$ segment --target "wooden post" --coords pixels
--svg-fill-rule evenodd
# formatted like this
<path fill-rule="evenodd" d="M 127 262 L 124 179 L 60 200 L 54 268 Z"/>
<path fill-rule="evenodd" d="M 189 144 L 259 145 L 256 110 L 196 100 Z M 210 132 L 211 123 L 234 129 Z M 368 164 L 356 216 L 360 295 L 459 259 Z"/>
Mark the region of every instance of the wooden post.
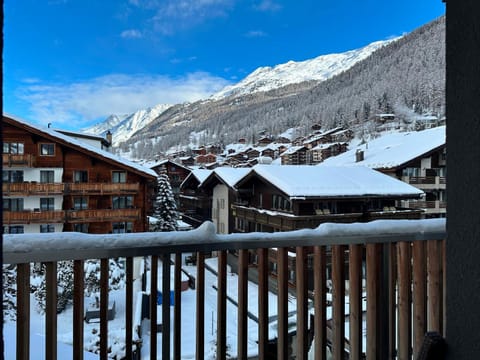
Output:
<path fill-rule="evenodd" d="M 410 297 L 411 279 L 411 270 L 410 265 L 411 261 L 410 252 L 410 243 L 406 242 L 400 242 L 397 244 L 398 264 L 398 319 L 398 359 L 401 360 L 410 358 L 411 336 L 411 311 L 410 313 L 411 305 Z"/>
<path fill-rule="evenodd" d="M 151 360 L 157 359 L 157 307 L 158 285 L 158 256 L 152 254 L 151 258 L 150 273 L 150 338 L 150 356 Z"/>
<path fill-rule="evenodd" d="M 175 255 L 174 281 L 174 350 L 174 354 L 173 358 L 177 360 L 181 359 L 181 290 L 182 274 L 181 270 L 182 262 L 182 255 L 179 251 Z"/>
<path fill-rule="evenodd" d="M 349 341 L 350 355 L 350 359 L 355 360 L 360 360 L 362 355 L 362 321 L 363 323 L 362 307 L 362 245 L 349 245 L 349 299 L 350 304 L 349 313 L 350 335 Z"/>
<path fill-rule="evenodd" d="M 197 297 L 196 306 L 196 360 L 204 360 L 204 346 L 205 313 L 204 314 L 205 306 L 205 255 L 199 251 L 197 254 L 197 272 L 196 293 Z"/>
<path fill-rule="evenodd" d="M 45 358 L 53 360 L 57 358 L 57 262 L 45 262 L 46 270 L 45 274 L 46 290 L 46 307 L 45 311 L 46 327 L 46 335 Z"/>
<path fill-rule="evenodd" d="M 259 312 L 259 359 L 263 360 L 268 358 L 267 354 L 268 334 L 268 249 L 262 248 L 258 250 L 258 270 L 259 282 L 258 286 L 259 292 L 259 306 L 258 304 Z"/>
<path fill-rule="evenodd" d="M 100 260 L 100 326 L 100 359 L 107 359 L 108 353 L 108 292 L 109 270 L 109 258 L 104 258 Z"/>
<path fill-rule="evenodd" d="M 427 310 L 428 316 L 428 331 L 432 331 L 441 332 L 441 315 L 440 308 L 442 296 L 440 289 L 440 266 L 441 262 L 439 252 L 439 245 L 437 240 L 429 240 L 427 243 L 428 263 L 427 261 L 428 285 Z"/>
<path fill-rule="evenodd" d="M 379 269 L 378 244 L 367 244 L 366 247 L 367 289 L 367 360 L 377 360 L 377 320 L 378 316 L 377 312 L 378 296 L 378 271 Z"/>
<path fill-rule="evenodd" d="M 133 257 L 126 257 L 126 280 L 125 303 L 125 324 L 126 328 L 125 337 L 126 335 L 125 344 L 125 355 L 127 359 L 131 359 L 133 355 L 133 346 L 132 342 L 133 336 L 133 276 Z"/>
<path fill-rule="evenodd" d="M 297 307 L 297 349 L 296 360 L 306 360 L 308 355 L 308 313 L 307 290 L 307 257 L 305 247 L 296 247 L 296 281 Z"/>
<path fill-rule="evenodd" d="M 248 250 L 241 249 L 243 250 L 239 250 L 238 271 L 238 313 L 237 322 L 238 326 L 237 335 L 238 333 L 237 344 L 238 351 L 237 356 L 238 360 L 247 360 L 247 342 L 248 336 L 247 332 L 248 310 L 248 289 L 247 285 L 248 275 Z"/>
<path fill-rule="evenodd" d="M 74 287 L 73 310 L 73 360 L 83 360 L 84 334 L 84 260 L 74 260 Z"/>
<path fill-rule="evenodd" d="M 343 360 L 345 349 L 345 296 L 344 255 L 344 247 L 340 245 L 332 245 L 332 262 L 333 304 L 333 317 L 332 321 L 333 341 L 333 360 Z"/>
<path fill-rule="evenodd" d="M 314 249 L 314 307 L 315 311 L 314 324 L 314 335 L 315 355 L 315 359 L 322 360 L 326 360 L 326 346 L 327 342 L 326 331 L 326 260 L 325 247 L 315 246 Z"/>
<path fill-rule="evenodd" d="M 415 241 L 412 248 L 413 252 L 413 351 L 414 357 L 416 359 L 421 348 L 426 330 L 426 272 L 425 243 L 422 241 Z"/>
<path fill-rule="evenodd" d="M 30 263 L 25 264 L 17 264 L 17 309 L 16 346 L 16 360 L 30 360 Z"/>
<path fill-rule="evenodd" d="M 278 331 L 277 360 L 288 359 L 288 256 L 286 248 L 279 248 L 277 253 L 278 275 Z"/>
<path fill-rule="evenodd" d="M 218 254 L 218 262 L 217 285 L 217 350 L 216 359 L 222 360 L 226 359 L 226 292 L 226 251 L 220 251 Z"/>

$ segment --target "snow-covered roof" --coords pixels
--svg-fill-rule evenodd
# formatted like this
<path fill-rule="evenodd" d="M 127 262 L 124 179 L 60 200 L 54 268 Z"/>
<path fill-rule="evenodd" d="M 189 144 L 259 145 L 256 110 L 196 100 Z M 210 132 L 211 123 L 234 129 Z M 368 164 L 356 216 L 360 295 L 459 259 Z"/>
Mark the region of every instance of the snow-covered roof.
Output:
<path fill-rule="evenodd" d="M 311 149 L 312 150 L 320 150 L 327 149 L 331 147 L 342 143 L 336 142 L 332 143 L 327 143 L 319 144 Z"/>
<path fill-rule="evenodd" d="M 303 146 L 292 146 L 290 147 L 281 154 L 284 155 L 288 155 L 293 154 L 300 150 L 306 148 Z"/>
<path fill-rule="evenodd" d="M 166 164 L 169 163 L 175 164 L 174 165 L 185 169 L 190 171 L 191 169 L 188 167 L 182 164 L 176 162 L 169 159 L 164 159 L 162 160 L 156 161 L 152 163 L 149 163 L 148 166 L 151 169 L 153 169 Z"/>
<path fill-rule="evenodd" d="M 184 184 L 191 180 L 192 177 L 196 179 L 199 184 L 201 184 L 213 171 L 214 170 L 202 169 L 193 169 L 191 172 L 185 179 L 181 184 L 180 187 L 181 189 L 184 185 Z"/>
<path fill-rule="evenodd" d="M 294 165 L 278 166 L 260 165 L 256 165 L 247 176 L 256 174 L 267 181 L 292 198 L 299 197 L 341 197 L 364 196 L 395 196 L 418 197 L 424 193 L 422 191 L 406 183 L 384 174 L 366 167 L 346 167 Z"/>
<path fill-rule="evenodd" d="M 212 171 L 214 172 L 209 177 L 202 182 L 201 186 L 213 176 L 215 175 L 228 186 L 233 188 L 235 184 L 251 170 L 250 168 L 241 168 L 223 167 L 219 167 Z"/>
<path fill-rule="evenodd" d="M 390 133 L 358 146 L 344 153 L 327 159 L 317 166 L 348 166 L 353 165 L 360 166 L 364 166 L 376 169 L 385 169 L 397 167 L 433 150 L 441 146 L 446 144 L 445 130 L 445 126 L 438 127 L 416 132 Z M 364 152 L 364 160 L 357 162 L 355 153 L 358 149 Z"/>
<path fill-rule="evenodd" d="M 38 125 L 34 125 L 18 117 L 3 113 L 3 116 L 12 120 L 29 129 L 30 131 L 43 134 L 50 137 L 71 145 L 74 147 L 83 149 L 91 153 L 93 153 L 102 157 L 113 161 L 124 167 L 129 167 L 133 169 L 137 172 L 140 172 L 152 176 L 157 177 L 157 175 L 154 171 L 150 169 L 114 154 L 103 150 L 76 139 L 70 136 L 65 135 L 55 130 Z"/>

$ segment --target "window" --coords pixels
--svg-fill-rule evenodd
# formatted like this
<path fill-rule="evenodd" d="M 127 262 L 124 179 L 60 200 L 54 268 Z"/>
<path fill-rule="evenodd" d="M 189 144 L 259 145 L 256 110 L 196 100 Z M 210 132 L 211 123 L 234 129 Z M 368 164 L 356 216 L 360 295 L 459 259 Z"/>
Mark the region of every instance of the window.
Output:
<path fill-rule="evenodd" d="M 223 209 L 225 208 L 225 199 L 220 199 L 220 208 Z"/>
<path fill-rule="evenodd" d="M 113 223 L 112 224 L 112 233 L 118 234 L 119 233 L 131 233 L 133 229 L 133 223 L 129 222 L 115 222 Z"/>
<path fill-rule="evenodd" d="M 41 224 L 40 227 L 40 233 L 48 233 L 55 232 L 55 228 L 54 225 L 50 224 Z"/>
<path fill-rule="evenodd" d="M 43 183 L 54 183 L 54 171 L 52 170 L 41 170 L 40 173 L 40 182 Z"/>
<path fill-rule="evenodd" d="M 40 198 L 40 210 L 43 211 L 50 211 L 54 210 L 54 198 Z"/>
<path fill-rule="evenodd" d="M 22 225 L 16 225 L 14 226 L 4 226 L 4 234 L 20 234 L 24 233 L 24 226 Z"/>
<path fill-rule="evenodd" d="M 126 172 L 122 171 L 113 171 L 112 174 L 112 182 L 115 183 L 125 183 L 126 181 Z"/>
<path fill-rule="evenodd" d="M 83 183 L 88 182 L 88 172 L 85 170 L 78 170 L 74 171 L 74 182 L 77 183 Z"/>
<path fill-rule="evenodd" d="M 40 144 L 40 155 L 43 156 L 53 156 L 55 152 L 55 144 L 51 143 L 43 143 L 45 144 Z"/>
<path fill-rule="evenodd" d="M 272 205 L 273 209 L 283 210 L 290 211 L 291 207 L 291 203 L 290 202 L 286 197 L 279 195 L 272 195 Z"/>
<path fill-rule="evenodd" d="M 75 197 L 74 200 L 74 210 L 83 210 L 88 209 L 88 198 L 86 197 Z"/>
<path fill-rule="evenodd" d="M 88 223 L 80 223 L 78 224 L 74 224 L 73 231 L 75 232 L 88 233 Z"/>
<path fill-rule="evenodd" d="M 133 206 L 133 196 L 113 196 L 112 199 L 112 207 L 113 209 L 117 209 L 132 208 Z"/>
<path fill-rule="evenodd" d="M 3 145 L 3 153 L 6 154 L 24 154 L 24 143 L 16 142 L 4 142 Z"/>
<path fill-rule="evenodd" d="M 23 211 L 24 209 L 24 199 L 22 198 L 15 198 L 11 199 L 3 199 L 3 210 L 6 211 Z"/>
<path fill-rule="evenodd" d="M 16 170 L 3 170 L 2 175 L 2 179 L 4 183 L 19 183 L 24 181 L 23 172 L 24 171 Z"/>

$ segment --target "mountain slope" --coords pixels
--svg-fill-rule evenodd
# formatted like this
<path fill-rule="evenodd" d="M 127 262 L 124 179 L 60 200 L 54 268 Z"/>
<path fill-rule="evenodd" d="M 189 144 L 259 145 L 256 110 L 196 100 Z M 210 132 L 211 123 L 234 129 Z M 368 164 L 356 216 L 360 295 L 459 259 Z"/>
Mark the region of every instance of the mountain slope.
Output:
<path fill-rule="evenodd" d="M 132 134 L 148 125 L 148 124 L 154 120 L 163 112 L 173 105 L 166 104 L 160 104 L 153 107 L 141 110 L 129 115 L 110 115 L 105 121 L 83 130 L 84 133 L 97 134 L 95 135 L 104 136 L 108 130 L 112 133 L 113 144 L 116 145 L 121 142 L 126 141 Z"/>
<path fill-rule="evenodd" d="M 366 58 L 381 47 L 385 46 L 395 39 L 390 40 L 374 42 L 362 48 L 345 52 L 344 53 L 323 55 L 309 60 L 298 62 L 291 61 L 273 67 L 262 67 L 257 69 L 240 82 L 226 87 L 212 96 L 211 99 L 216 100 L 230 96 L 236 96 L 268 91 L 289 85 L 306 81 L 315 80 L 322 81 L 332 77 L 350 68 L 356 63 Z"/>
<path fill-rule="evenodd" d="M 301 127 L 307 133 L 312 124 L 319 123 L 326 128 L 338 125 L 349 126 L 359 132 L 370 132 L 368 119 L 380 112 L 396 112 L 401 118 L 417 114 L 432 113 L 438 116 L 444 116 L 445 52 L 445 18 L 442 17 L 382 47 L 347 70 L 324 81 L 308 81 L 277 88 L 267 92 L 258 92 L 173 106 L 144 128 L 135 133 L 123 146 L 124 150 L 135 145 L 138 150 L 136 156 L 148 159 L 154 154 L 173 147 L 188 146 L 192 133 L 202 134 L 202 142 L 216 142 L 231 143 L 242 137 L 252 141 L 263 130 L 275 135 L 291 127 Z"/>

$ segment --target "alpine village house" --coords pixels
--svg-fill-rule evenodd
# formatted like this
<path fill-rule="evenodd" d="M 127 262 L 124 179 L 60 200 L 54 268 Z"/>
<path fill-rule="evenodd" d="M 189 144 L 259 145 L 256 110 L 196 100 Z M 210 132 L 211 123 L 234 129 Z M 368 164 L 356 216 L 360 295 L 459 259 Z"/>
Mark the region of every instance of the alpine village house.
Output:
<path fill-rule="evenodd" d="M 4 114 L 2 124 L 3 156 L 2 155 L 3 229 L 3 233 L 34 233 L 72 231 L 96 234 L 138 232 L 148 231 L 147 215 L 152 207 L 152 198 L 157 175 L 154 171 L 121 158 L 103 149 L 105 145 L 104 141 L 98 141 L 97 147 L 93 138 L 84 139 L 79 133 L 76 138 L 52 129 L 35 126 L 24 121 Z"/>

